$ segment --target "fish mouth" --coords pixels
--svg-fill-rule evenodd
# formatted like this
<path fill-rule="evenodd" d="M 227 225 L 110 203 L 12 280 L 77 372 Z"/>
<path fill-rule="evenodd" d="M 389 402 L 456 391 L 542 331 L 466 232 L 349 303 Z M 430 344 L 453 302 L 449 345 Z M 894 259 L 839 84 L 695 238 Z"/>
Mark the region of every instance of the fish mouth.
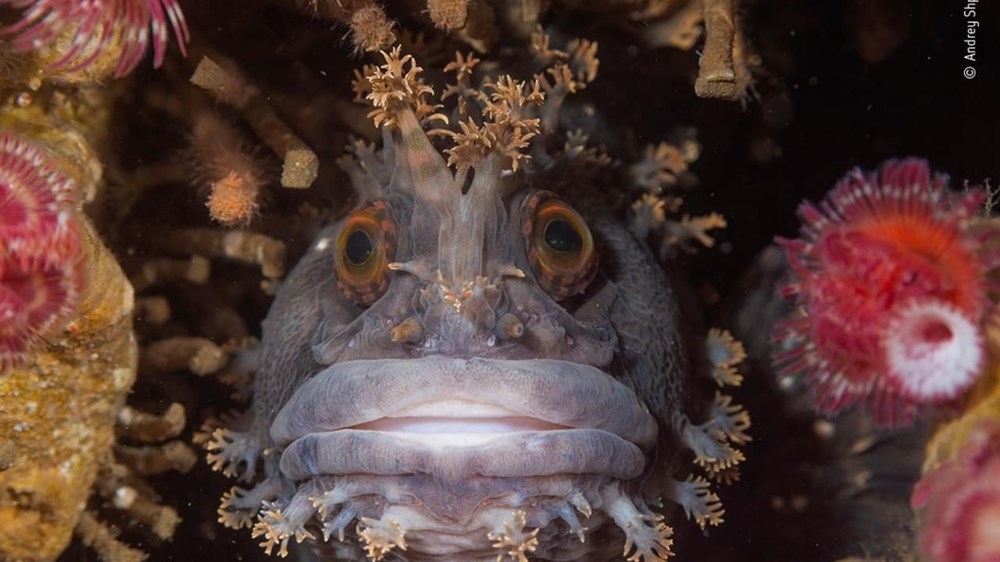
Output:
<path fill-rule="evenodd" d="M 294 481 L 318 476 L 352 474 L 453 476 L 457 479 L 476 477 L 532 477 L 558 475 L 593 474 L 626 480 L 640 475 L 645 465 L 645 453 L 656 443 L 657 423 L 631 389 L 596 367 L 552 359 L 504 360 L 481 358 L 460 359 L 434 356 L 416 359 L 355 360 L 332 365 L 301 385 L 277 415 L 271 427 L 271 438 L 283 449 L 280 470 Z"/>

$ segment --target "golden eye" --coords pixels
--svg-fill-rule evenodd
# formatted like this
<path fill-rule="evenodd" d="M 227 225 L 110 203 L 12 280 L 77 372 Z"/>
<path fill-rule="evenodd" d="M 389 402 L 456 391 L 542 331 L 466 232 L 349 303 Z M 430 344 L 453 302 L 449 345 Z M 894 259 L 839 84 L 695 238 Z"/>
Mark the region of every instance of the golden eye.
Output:
<path fill-rule="evenodd" d="M 582 217 L 571 207 L 563 201 L 541 194 L 526 199 L 523 229 L 528 245 L 528 259 L 540 286 L 555 299 L 562 299 L 582 292 L 593 278 L 597 268 L 597 258 L 591 233 Z"/>
<path fill-rule="evenodd" d="M 388 287 L 387 266 L 394 257 L 396 238 L 396 228 L 387 205 L 382 201 L 376 201 L 366 207 L 358 210 L 346 219 L 337 241 L 336 256 L 337 285 L 344 295 L 366 306 L 371 305 L 384 294 Z"/>

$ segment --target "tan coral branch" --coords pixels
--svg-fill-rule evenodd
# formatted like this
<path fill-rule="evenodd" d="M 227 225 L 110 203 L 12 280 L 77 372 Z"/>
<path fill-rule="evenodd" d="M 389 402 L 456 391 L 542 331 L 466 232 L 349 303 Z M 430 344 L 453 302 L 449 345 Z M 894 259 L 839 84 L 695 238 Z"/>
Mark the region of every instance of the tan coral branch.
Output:
<path fill-rule="evenodd" d="M 120 462 L 126 465 L 139 475 L 144 476 L 162 474 L 169 472 L 188 473 L 197 462 L 198 455 L 192 448 L 182 441 L 174 440 L 161 445 L 136 446 L 128 446 L 120 445 L 116 447 L 116 455 Z"/>
<path fill-rule="evenodd" d="M 150 443 L 172 438 L 180 434 L 186 425 L 185 408 L 181 404 L 176 402 L 171 404 L 163 414 L 157 415 L 144 412 L 127 405 L 119 411 L 117 420 L 119 434 L 123 437 L 131 440 Z"/>
<path fill-rule="evenodd" d="M 141 562 L 147 559 L 147 554 L 127 546 L 117 540 L 116 536 L 106 524 L 102 522 L 91 512 L 86 511 L 81 514 L 76 533 L 84 545 L 94 550 L 102 562 Z"/>
<path fill-rule="evenodd" d="M 262 273 L 268 279 L 280 278 L 284 273 L 284 265 L 285 247 L 283 243 L 265 235 L 251 232 L 217 230 L 207 228 L 190 228 L 171 231 L 164 238 L 157 240 L 160 249 L 167 252 L 199 254 L 211 257 L 224 258 L 260 265 Z"/>
<path fill-rule="evenodd" d="M 736 73 L 734 68 L 733 55 L 734 42 L 736 34 L 735 14 L 733 0 L 703 0 L 704 6 L 706 37 L 698 75 L 695 85 L 695 92 L 699 97 L 733 100 L 737 99 L 741 93 L 736 83 Z"/>
<path fill-rule="evenodd" d="M 217 99 L 238 109 L 259 138 L 284 161 L 281 184 L 289 188 L 307 188 L 314 182 L 318 174 L 318 157 L 299 136 L 290 129 L 272 108 L 259 88 L 249 82 L 232 63 L 215 61 L 206 56 L 202 59 L 191 78 L 192 83 L 206 90 Z"/>
<path fill-rule="evenodd" d="M 228 363 L 228 355 L 224 350 L 209 340 L 195 337 L 174 337 L 155 342 L 143 350 L 140 369 L 145 375 L 160 373 L 166 373 L 187 370 L 200 376 L 216 373 Z"/>
<path fill-rule="evenodd" d="M 147 261 L 129 277 L 135 291 L 140 292 L 154 285 L 172 283 L 180 281 L 185 281 L 200 285 L 204 284 L 208 281 L 211 267 L 209 261 L 201 256 L 195 255 L 186 259 L 164 258 L 154 258 Z"/>

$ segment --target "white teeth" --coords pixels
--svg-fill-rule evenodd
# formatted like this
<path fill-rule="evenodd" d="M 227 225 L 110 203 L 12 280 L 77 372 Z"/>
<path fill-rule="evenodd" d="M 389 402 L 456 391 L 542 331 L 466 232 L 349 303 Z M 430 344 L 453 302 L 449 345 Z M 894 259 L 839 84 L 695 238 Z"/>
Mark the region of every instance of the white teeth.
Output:
<path fill-rule="evenodd" d="M 386 414 L 386 418 L 409 417 L 416 418 L 420 417 L 461 418 L 516 417 L 521 415 L 509 409 L 497 405 L 471 401 L 458 398 L 441 398 L 435 400 L 402 408 L 394 413 Z"/>
<path fill-rule="evenodd" d="M 400 432 L 422 434 L 438 434 L 442 433 L 455 434 L 469 433 L 482 434 L 494 434 L 525 431 L 540 431 L 564 429 L 570 428 L 535 419 L 521 416 L 491 417 L 397 417 L 393 416 L 353 426 L 353 429 Z"/>

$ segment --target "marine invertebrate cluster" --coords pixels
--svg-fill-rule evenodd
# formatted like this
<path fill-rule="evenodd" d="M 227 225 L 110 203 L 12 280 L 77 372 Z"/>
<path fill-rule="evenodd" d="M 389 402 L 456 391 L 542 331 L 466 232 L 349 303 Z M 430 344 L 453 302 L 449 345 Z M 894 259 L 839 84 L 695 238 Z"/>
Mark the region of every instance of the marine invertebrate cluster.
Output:
<path fill-rule="evenodd" d="M 880 425 L 908 424 L 923 405 L 948 405 L 970 388 L 983 367 L 986 354 L 982 325 L 990 315 L 988 274 L 1000 264 L 1000 253 L 990 241 L 999 233 L 992 223 L 976 219 L 986 194 L 978 188 L 959 193 L 948 190 L 946 176 L 932 173 L 925 160 L 908 159 L 887 162 L 875 173 L 865 175 L 859 169 L 848 174 L 818 207 L 808 203 L 801 205 L 802 235 L 797 239 L 778 239 L 788 254 L 792 278 L 782 293 L 797 302 L 798 312 L 776 329 L 774 340 L 781 372 L 786 376 L 802 375 L 816 394 L 818 409 L 829 414 L 860 402 L 869 402 Z"/>
<path fill-rule="evenodd" d="M 75 181 L 60 170 L 56 161 L 35 143 L 0 129 L 0 369 L 25 362 L 29 353 L 40 338 L 51 335 L 62 328 L 77 308 L 83 281 L 83 273 L 79 228 L 73 206 L 79 191 Z"/>
<path fill-rule="evenodd" d="M 163 63 L 172 28 L 180 49 L 184 53 L 189 35 L 184 17 L 176 0 L 99 0 L 85 1 L 63 0 L 3 0 L 0 4 L 22 9 L 21 17 L 17 22 L 0 29 L 0 34 L 10 35 L 13 48 L 18 51 L 36 51 L 44 47 L 53 49 L 46 64 L 49 70 L 63 70 L 69 72 L 85 69 L 100 59 L 116 56 L 114 63 L 114 75 L 118 77 L 129 73 L 138 65 L 152 40 L 155 68 Z"/>

